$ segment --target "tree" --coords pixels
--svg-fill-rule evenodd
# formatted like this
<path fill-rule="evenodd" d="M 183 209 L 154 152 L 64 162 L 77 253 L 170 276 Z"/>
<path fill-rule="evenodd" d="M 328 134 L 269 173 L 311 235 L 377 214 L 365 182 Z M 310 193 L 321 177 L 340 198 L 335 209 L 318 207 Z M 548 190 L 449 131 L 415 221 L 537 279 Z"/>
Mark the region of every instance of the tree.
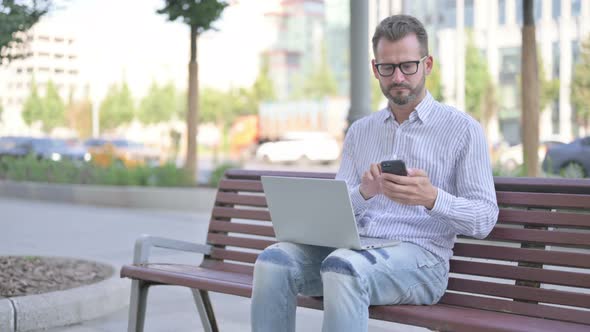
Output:
<path fill-rule="evenodd" d="M 70 91 L 70 95 L 68 104 L 66 108 L 66 120 L 69 127 L 76 130 L 80 138 L 88 138 L 92 136 L 92 104 L 89 97 L 89 87 L 85 86 L 85 94 L 82 100 L 74 100 L 73 95 L 73 91 Z"/>
<path fill-rule="evenodd" d="M 382 91 L 378 80 L 376 79 L 371 79 L 371 108 L 372 112 L 379 111 L 380 106 L 384 98 L 383 92 Z"/>
<path fill-rule="evenodd" d="M 43 104 L 41 98 L 38 93 L 38 88 L 34 77 L 31 81 L 31 91 L 24 103 L 21 115 L 25 123 L 30 127 L 34 122 L 42 117 L 43 108 Z"/>
<path fill-rule="evenodd" d="M 440 70 L 440 66 L 435 62 L 432 70 L 430 74 L 426 80 L 426 87 L 433 97 L 435 99 L 439 101 L 444 101 L 443 88 L 441 75 Z"/>
<path fill-rule="evenodd" d="M 559 79 L 547 79 L 547 77 L 544 69 L 543 60 L 541 53 L 538 53 L 538 75 L 539 79 L 540 91 L 539 107 L 541 112 L 552 102 L 558 99 L 559 97 L 560 82 Z"/>
<path fill-rule="evenodd" d="M 148 94 L 141 100 L 138 113 L 138 120 L 145 124 L 153 124 L 168 121 L 177 113 L 178 105 L 177 106 L 178 100 L 176 89 L 173 83 L 171 82 L 162 87 L 159 87 L 156 82 L 152 82 Z"/>
<path fill-rule="evenodd" d="M 522 110 L 521 121 L 523 130 L 522 134 L 523 144 L 523 154 L 524 166 L 527 176 L 538 177 L 538 156 L 539 134 L 539 97 L 540 93 L 539 84 L 536 42 L 536 33 L 534 21 L 534 0 L 523 0 L 523 12 L 524 22 L 522 30 L 522 79 L 521 83 L 522 99 Z"/>
<path fill-rule="evenodd" d="M 43 130 L 48 133 L 52 131 L 55 128 L 65 125 L 65 105 L 61 98 L 55 85 L 52 81 L 48 81 L 47 85 L 45 98 L 43 100 L 43 110 L 41 119 L 40 119 L 43 125 Z"/>
<path fill-rule="evenodd" d="M 43 131 L 48 133 L 55 128 L 65 124 L 65 106 L 59 95 L 54 83 L 50 80 L 47 84 L 45 97 L 43 99 L 39 96 L 37 84 L 33 78 L 31 85 L 31 92 L 25 101 L 21 115 L 26 124 L 30 126 L 38 121 L 41 125 Z"/>
<path fill-rule="evenodd" d="M 30 29 L 44 15 L 50 10 L 53 1 L 47 0 L 26 1 L 10 0 L 2 0 L 0 3 L 0 64 L 7 60 L 9 61 L 18 58 L 23 58 L 25 54 L 10 51 L 17 48 L 25 42 L 23 33 Z"/>
<path fill-rule="evenodd" d="M 327 60 L 327 54 L 325 46 L 323 46 L 321 51 L 320 62 L 314 64 L 312 71 L 303 81 L 303 83 L 295 94 L 295 98 L 315 99 L 319 99 L 324 97 L 337 95 L 338 91 L 338 86 Z"/>
<path fill-rule="evenodd" d="M 466 69 L 465 74 L 465 105 L 466 111 L 479 121 L 481 121 L 484 117 L 484 111 L 482 107 L 488 87 L 491 83 L 491 78 L 486 61 L 482 56 L 480 52 L 474 44 L 473 37 L 470 33 L 467 40 L 465 55 L 465 65 Z"/>
<path fill-rule="evenodd" d="M 262 101 L 271 101 L 276 99 L 276 93 L 274 85 L 272 80 L 270 76 L 270 71 L 269 58 L 267 54 L 263 55 L 258 75 L 252 87 L 252 94 L 257 103 L 259 103 Z"/>
<path fill-rule="evenodd" d="M 575 113 L 577 121 L 584 129 L 587 134 L 590 129 L 590 48 L 590 35 L 582 44 L 579 62 L 575 66 L 571 87 L 571 97 L 572 103 L 575 109 Z"/>
<path fill-rule="evenodd" d="M 171 22 L 180 19 L 190 27 L 190 50 L 189 73 L 188 96 L 187 129 L 187 148 L 185 164 L 185 169 L 191 174 L 196 176 L 197 172 L 197 144 L 196 140 L 198 115 L 198 73 L 197 52 L 197 41 L 200 34 L 212 28 L 212 23 L 219 18 L 221 14 L 227 5 L 227 3 L 216 0 L 203 0 L 196 2 L 193 0 L 165 0 L 165 6 L 161 9 L 157 10 L 157 14 L 166 14 Z"/>
<path fill-rule="evenodd" d="M 100 127 L 106 130 L 113 129 L 120 125 L 121 125 L 131 122 L 135 114 L 134 102 L 130 91 L 126 82 L 123 82 L 120 88 L 116 85 L 111 85 L 104 100 L 102 102 L 99 109 L 99 119 Z"/>

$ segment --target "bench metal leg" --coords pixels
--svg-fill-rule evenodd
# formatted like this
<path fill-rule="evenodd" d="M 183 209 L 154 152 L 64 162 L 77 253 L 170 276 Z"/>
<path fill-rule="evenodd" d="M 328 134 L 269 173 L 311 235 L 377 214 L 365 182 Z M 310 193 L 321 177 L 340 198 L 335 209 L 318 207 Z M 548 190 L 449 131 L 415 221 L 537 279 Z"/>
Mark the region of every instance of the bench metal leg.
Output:
<path fill-rule="evenodd" d="M 209 297 L 208 292 L 206 291 L 195 289 L 191 289 L 192 291 L 196 306 L 198 310 L 203 326 L 205 332 L 219 332 L 216 321 L 213 309 Z"/>
<path fill-rule="evenodd" d="M 137 280 L 132 280 L 130 304 L 129 311 L 128 332 L 143 332 L 144 326 L 146 307 L 147 298 L 149 287 L 147 283 Z"/>

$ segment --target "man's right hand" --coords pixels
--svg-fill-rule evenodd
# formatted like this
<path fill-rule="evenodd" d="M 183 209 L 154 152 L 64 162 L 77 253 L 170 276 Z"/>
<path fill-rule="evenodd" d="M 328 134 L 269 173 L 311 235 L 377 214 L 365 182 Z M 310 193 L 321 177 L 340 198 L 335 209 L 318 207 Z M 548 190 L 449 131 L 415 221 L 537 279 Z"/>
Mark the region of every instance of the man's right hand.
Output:
<path fill-rule="evenodd" d="M 376 163 L 371 165 L 369 170 L 365 171 L 361 179 L 361 183 L 359 189 L 360 194 L 362 195 L 365 200 L 367 200 L 382 192 L 381 191 L 379 177 L 381 173 L 380 165 Z"/>

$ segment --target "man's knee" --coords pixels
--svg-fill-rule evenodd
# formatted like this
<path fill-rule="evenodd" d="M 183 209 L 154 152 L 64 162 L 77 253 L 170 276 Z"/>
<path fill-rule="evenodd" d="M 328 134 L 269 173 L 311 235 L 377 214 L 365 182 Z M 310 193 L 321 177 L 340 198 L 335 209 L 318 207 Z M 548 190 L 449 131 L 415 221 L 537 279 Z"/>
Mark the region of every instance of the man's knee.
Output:
<path fill-rule="evenodd" d="M 277 245 L 274 245 L 267 248 L 261 253 L 259 255 L 257 259 L 256 263 L 270 263 L 276 265 L 288 267 L 292 267 L 294 265 L 292 259 L 289 254 Z"/>
<path fill-rule="evenodd" d="M 349 260 L 346 259 L 339 256 L 331 255 L 325 259 L 322 263 L 320 271 L 323 275 L 323 273 L 332 272 L 337 273 L 342 275 L 346 275 L 356 277 L 358 277 L 358 274 L 354 267 Z"/>

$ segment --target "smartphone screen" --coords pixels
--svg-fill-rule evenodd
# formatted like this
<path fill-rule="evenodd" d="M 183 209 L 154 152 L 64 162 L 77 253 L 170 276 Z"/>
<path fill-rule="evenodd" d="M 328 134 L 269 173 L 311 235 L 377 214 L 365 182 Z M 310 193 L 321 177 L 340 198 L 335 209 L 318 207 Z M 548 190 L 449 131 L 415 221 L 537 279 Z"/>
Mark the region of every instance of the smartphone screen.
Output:
<path fill-rule="evenodd" d="M 384 173 L 389 173 L 403 176 L 407 176 L 407 170 L 404 161 L 400 160 L 389 160 L 387 161 L 382 161 L 381 164 L 381 171 Z"/>

